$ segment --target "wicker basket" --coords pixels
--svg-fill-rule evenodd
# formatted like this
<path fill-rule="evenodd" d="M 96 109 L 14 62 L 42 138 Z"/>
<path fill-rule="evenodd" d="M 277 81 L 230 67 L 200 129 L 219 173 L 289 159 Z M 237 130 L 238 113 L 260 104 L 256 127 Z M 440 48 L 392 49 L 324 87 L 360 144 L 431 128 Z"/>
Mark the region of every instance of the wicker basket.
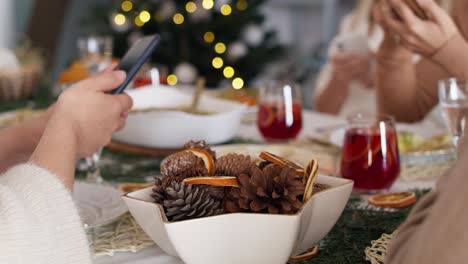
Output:
<path fill-rule="evenodd" d="M 21 99 L 26 98 L 30 98 L 37 87 L 41 76 L 43 67 L 40 63 L 34 63 L 26 64 L 21 66 L 20 70 L 0 70 L 0 101 L 9 101 Z"/>

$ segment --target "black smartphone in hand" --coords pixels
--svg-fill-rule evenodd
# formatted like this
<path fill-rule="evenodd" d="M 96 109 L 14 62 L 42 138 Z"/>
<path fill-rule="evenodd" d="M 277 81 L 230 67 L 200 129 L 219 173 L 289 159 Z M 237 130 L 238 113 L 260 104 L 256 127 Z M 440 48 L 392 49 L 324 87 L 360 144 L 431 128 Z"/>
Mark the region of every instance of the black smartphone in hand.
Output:
<path fill-rule="evenodd" d="M 121 60 L 118 66 L 117 65 L 117 70 L 122 70 L 126 72 L 126 78 L 124 82 L 118 87 L 110 92 L 112 94 L 117 94 L 122 93 L 135 76 L 140 69 L 144 64 L 150 57 L 153 52 L 156 48 L 161 38 L 157 35 L 151 35 L 140 39 L 130 48 Z"/>

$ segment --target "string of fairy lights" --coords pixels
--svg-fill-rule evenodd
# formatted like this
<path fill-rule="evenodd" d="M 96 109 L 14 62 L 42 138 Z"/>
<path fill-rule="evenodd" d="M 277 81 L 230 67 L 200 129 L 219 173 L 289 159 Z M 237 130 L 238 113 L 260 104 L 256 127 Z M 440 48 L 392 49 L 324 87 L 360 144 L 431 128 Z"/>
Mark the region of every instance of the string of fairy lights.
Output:
<path fill-rule="evenodd" d="M 208 31 L 203 34 L 203 39 L 207 44 L 211 44 L 216 54 L 212 59 L 212 67 L 220 71 L 226 79 L 231 80 L 231 84 L 234 89 L 242 89 L 244 86 L 244 81 L 240 76 L 236 76 L 236 72 L 234 68 L 226 63 L 222 57 L 227 52 L 227 47 L 225 43 L 216 41 L 215 33 Z M 134 6 L 133 2 L 129 0 L 123 0 L 120 5 L 122 12 L 116 13 L 113 17 L 113 22 L 118 26 L 124 25 L 130 17 L 129 14 L 133 10 Z M 231 15 L 234 7 L 239 11 L 245 11 L 248 7 L 247 0 L 238 0 L 233 4 L 223 4 L 219 7 L 219 11 L 222 15 L 227 16 Z M 195 13 L 199 7 L 208 10 L 215 8 L 215 4 L 214 0 L 202 0 L 200 4 L 190 0 L 185 5 L 185 11 L 188 13 Z M 142 10 L 134 17 L 133 22 L 137 27 L 141 27 L 151 20 L 152 16 L 148 10 Z M 177 11 L 172 17 L 172 22 L 176 25 L 182 25 L 185 21 L 185 15 Z M 167 83 L 172 86 L 178 84 L 178 77 L 174 74 L 167 75 Z M 154 18 L 158 17 L 155 13 Z"/>

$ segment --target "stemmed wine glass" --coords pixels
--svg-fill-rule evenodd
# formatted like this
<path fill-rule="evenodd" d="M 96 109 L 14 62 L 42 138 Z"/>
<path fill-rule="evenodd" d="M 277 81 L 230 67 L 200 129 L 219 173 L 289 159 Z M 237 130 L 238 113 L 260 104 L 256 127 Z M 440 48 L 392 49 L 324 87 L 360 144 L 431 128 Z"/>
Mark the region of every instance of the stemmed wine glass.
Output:
<path fill-rule="evenodd" d="M 449 79 L 439 81 L 439 101 L 443 111 L 443 115 L 447 126 L 452 136 L 452 142 L 456 149 L 457 148 L 460 140 L 464 133 L 465 125 L 467 121 L 468 107 L 468 83 L 464 80 L 453 78 Z"/>
<path fill-rule="evenodd" d="M 84 64 L 90 74 L 95 74 L 110 64 L 112 59 L 112 51 L 113 47 L 112 38 L 108 36 L 88 36 L 78 39 L 77 45 L 80 55 L 80 59 Z M 99 163 L 102 152 L 102 147 L 98 151 L 85 159 L 88 167 L 88 173 L 87 171 L 86 181 L 94 183 L 100 184 L 104 181 L 100 172 Z"/>
<path fill-rule="evenodd" d="M 99 163 L 101 156 L 103 148 L 101 148 L 96 152 L 94 153 L 90 156 L 85 158 L 88 169 L 86 177 L 86 181 L 94 183 L 100 184 L 104 181 L 101 175 L 100 170 Z"/>

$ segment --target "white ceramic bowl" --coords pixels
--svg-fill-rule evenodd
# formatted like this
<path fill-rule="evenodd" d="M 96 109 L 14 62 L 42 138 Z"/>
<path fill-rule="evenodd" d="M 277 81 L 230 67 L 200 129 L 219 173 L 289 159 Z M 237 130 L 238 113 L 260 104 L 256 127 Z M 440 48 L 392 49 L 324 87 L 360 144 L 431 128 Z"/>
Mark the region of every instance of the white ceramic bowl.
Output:
<path fill-rule="evenodd" d="M 168 222 L 162 207 L 152 202 L 151 193 L 151 187 L 124 195 L 124 199 L 128 206 L 131 213 L 143 229 L 167 254 L 180 257 L 186 264 L 227 264 L 254 263 L 283 264 L 287 262 L 290 257 L 301 253 L 314 246 L 330 231 L 343 211 L 352 190 L 353 182 L 346 179 L 318 175 L 317 182 L 331 185 L 332 187 L 313 196 L 296 215 L 280 215 L 244 213 L 227 214 L 216 216 L 176 222 Z"/>
<path fill-rule="evenodd" d="M 177 111 L 155 111 L 132 113 L 129 116 L 125 128 L 113 135 L 113 139 L 117 141 L 135 145 L 158 148 L 181 148 L 188 140 L 204 140 L 211 144 L 218 144 L 228 141 L 233 138 L 238 131 L 241 121 L 241 117 L 248 106 L 230 101 L 206 96 L 202 96 L 199 105 L 199 110 L 216 113 L 211 115 L 195 115 Z M 184 92 L 172 87 L 165 87 L 155 88 L 150 87 L 128 91 L 134 102 L 134 109 L 157 108 L 174 108 L 191 105 L 192 96 L 188 93 Z"/>

